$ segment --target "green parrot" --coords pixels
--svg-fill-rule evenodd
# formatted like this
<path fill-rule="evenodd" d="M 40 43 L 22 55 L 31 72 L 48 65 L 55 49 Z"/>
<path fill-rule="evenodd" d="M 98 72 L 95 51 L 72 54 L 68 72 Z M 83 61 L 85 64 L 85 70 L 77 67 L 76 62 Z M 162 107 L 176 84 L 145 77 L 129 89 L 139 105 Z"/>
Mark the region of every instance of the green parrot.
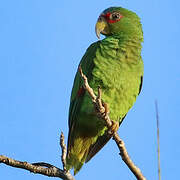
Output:
<path fill-rule="evenodd" d="M 80 63 L 82 70 L 88 79 L 89 84 L 93 89 L 97 96 L 98 87 L 100 86 L 102 93 L 102 101 L 108 104 L 110 112 L 110 119 L 117 123 L 121 124 L 127 113 L 135 102 L 141 90 L 142 85 L 144 68 L 141 53 L 143 38 L 142 26 L 140 22 L 140 18 L 133 12 L 121 7 L 110 7 L 102 12 L 99 17 L 95 27 L 97 37 L 99 38 L 100 34 L 105 35 L 105 38 L 90 45 Z M 78 71 L 77 70 L 72 90 L 69 112 L 69 124 L 68 147 L 66 162 L 66 168 L 69 169 L 74 168 L 74 175 L 78 172 L 84 163 L 89 161 L 110 139 L 111 137 L 107 132 L 107 128 L 104 121 L 98 118 L 91 100 L 91 98 L 83 86 L 83 81 Z"/>

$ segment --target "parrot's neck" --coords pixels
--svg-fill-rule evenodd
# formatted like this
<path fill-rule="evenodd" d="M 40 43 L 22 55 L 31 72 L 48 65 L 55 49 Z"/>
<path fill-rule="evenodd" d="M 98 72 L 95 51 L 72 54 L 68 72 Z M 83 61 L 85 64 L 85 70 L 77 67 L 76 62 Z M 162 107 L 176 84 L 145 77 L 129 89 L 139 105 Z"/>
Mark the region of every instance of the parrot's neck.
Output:
<path fill-rule="evenodd" d="M 110 39 L 114 39 L 114 42 L 118 42 L 118 44 L 120 51 L 119 51 L 121 56 L 122 52 L 122 50 L 125 54 L 125 55 L 128 59 L 128 63 L 132 63 L 139 62 L 139 58 L 141 55 L 142 44 L 143 40 L 143 36 L 141 36 L 138 34 L 130 34 L 122 32 L 118 33 L 120 34 L 112 35 Z M 123 61 L 127 63 L 127 62 L 126 58 L 121 58 L 122 63 Z M 129 62 L 131 61 L 132 59 L 132 62 Z M 134 58 L 129 58 L 132 57 Z M 111 42 L 113 42 L 112 40 Z"/>
<path fill-rule="evenodd" d="M 133 40 L 137 42 L 138 43 L 142 43 L 143 41 L 143 36 L 142 32 L 136 32 L 132 33 L 130 32 L 126 32 L 120 31 L 119 33 L 112 35 L 113 38 L 118 39 L 122 41 L 126 41 Z"/>
<path fill-rule="evenodd" d="M 122 58 L 122 53 L 123 51 L 124 53 L 124 57 L 127 57 L 128 59 L 128 61 L 133 60 L 133 62 L 138 62 L 141 55 L 142 44 L 143 40 L 143 36 L 137 33 L 138 34 L 134 33 L 134 34 L 121 31 L 121 32 L 118 33 L 113 35 L 108 36 L 104 39 L 102 41 L 104 45 L 106 44 L 107 46 L 112 48 L 113 46 L 113 49 L 118 49 L 120 50 L 116 52 L 121 54 L 118 55 L 121 56 L 120 60 L 123 62 L 123 61 L 127 63 L 127 62 L 126 58 Z M 129 58 L 132 57 L 134 58 Z"/>

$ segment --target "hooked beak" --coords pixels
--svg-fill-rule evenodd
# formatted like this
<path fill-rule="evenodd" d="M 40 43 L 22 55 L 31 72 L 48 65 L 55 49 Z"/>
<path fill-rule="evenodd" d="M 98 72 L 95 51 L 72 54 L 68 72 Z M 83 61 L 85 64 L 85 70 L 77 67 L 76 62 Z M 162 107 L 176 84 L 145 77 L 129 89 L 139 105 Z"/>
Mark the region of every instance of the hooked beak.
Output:
<path fill-rule="evenodd" d="M 95 29 L 96 35 L 98 38 L 99 40 L 100 38 L 100 34 L 106 35 L 109 34 L 109 27 L 107 23 L 105 18 L 102 16 L 100 16 L 96 24 Z"/>

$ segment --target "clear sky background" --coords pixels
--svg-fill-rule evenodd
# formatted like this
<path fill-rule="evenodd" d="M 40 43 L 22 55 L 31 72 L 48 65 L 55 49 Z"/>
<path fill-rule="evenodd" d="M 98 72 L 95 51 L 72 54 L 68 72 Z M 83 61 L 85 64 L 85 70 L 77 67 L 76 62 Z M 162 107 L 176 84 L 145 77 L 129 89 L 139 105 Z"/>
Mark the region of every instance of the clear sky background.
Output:
<path fill-rule="evenodd" d="M 155 116 L 155 107 L 154 102 L 157 98 L 159 106 L 160 126 L 161 170 L 163 180 L 174 179 L 180 179 L 179 171 L 180 151 L 179 143 L 180 135 L 179 131 L 180 123 L 179 119 L 180 103 L 180 62 L 179 58 L 180 46 L 180 27 L 179 0 L 157 0 L 145 1 L 141 0 L 131 1 L 123 0 L 119 1 L 115 0 L 88 1 L 78 0 L 74 1 L 56 0 L 8 0 L 0 2 L 0 121 L 0 153 L 13 158 L 30 162 L 45 161 L 62 168 L 60 157 L 61 153 L 59 145 L 59 136 L 61 131 L 63 131 L 67 140 L 68 128 L 68 113 L 70 94 L 75 73 L 80 60 L 88 46 L 93 42 L 97 41 L 94 30 L 96 21 L 100 13 L 106 8 L 112 6 L 121 6 L 127 8 L 136 12 L 142 19 L 144 34 L 144 39 L 142 55 L 145 67 L 144 82 L 142 92 L 134 106 L 130 111 L 119 130 L 120 137 L 124 140 L 130 156 L 149 180 L 157 179 L 156 121 Z M 130 180 L 135 178 L 120 158 L 118 149 L 112 139 L 88 164 L 84 165 L 80 172 L 76 175 L 76 180 L 109 179 L 115 179 Z M 35 175 L 24 170 L 13 168 L 0 164 L 0 180 L 47 180 L 50 178 L 40 175 Z"/>

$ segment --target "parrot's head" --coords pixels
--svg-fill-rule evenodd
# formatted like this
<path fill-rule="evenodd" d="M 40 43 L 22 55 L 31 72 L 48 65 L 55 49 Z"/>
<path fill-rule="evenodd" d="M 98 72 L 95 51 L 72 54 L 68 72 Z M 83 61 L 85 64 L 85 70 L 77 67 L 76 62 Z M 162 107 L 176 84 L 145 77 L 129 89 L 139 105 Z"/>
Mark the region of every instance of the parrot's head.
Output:
<path fill-rule="evenodd" d="M 100 34 L 102 34 L 106 36 L 114 35 L 118 35 L 120 33 L 132 34 L 136 34 L 136 33 L 141 36 L 143 36 L 141 23 L 140 22 L 140 18 L 133 12 L 121 7 L 110 7 L 102 12 L 99 17 L 97 22 L 96 25 L 95 29 L 97 37 L 100 38 Z"/>

